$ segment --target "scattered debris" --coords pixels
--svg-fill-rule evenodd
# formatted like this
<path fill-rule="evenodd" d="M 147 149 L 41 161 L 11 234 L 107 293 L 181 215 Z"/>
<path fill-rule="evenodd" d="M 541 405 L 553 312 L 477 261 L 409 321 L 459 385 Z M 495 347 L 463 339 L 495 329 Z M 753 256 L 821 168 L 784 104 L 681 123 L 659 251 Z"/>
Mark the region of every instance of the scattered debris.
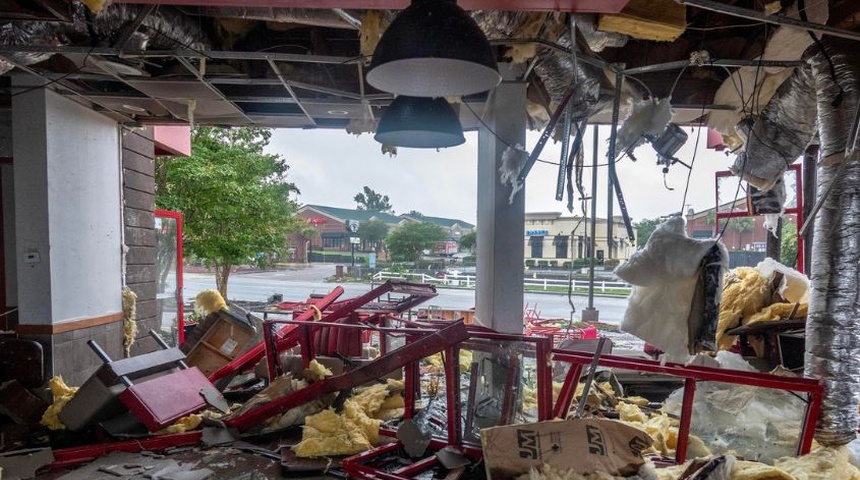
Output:
<path fill-rule="evenodd" d="M 16 380 L 11 380 L 0 385 L 0 413 L 7 416 L 17 423 L 24 425 L 34 424 L 39 422 L 48 406 L 42 399 L 33 394 Z"/>
<path fill-rule="evenodd" d="M 38 470 L 48 465 L 54 461 L 54 455 L 50 448 L 44 449 L 32 449 L 9 452 L 0 454 L 0 472 L 4 480 L 23 480 L 34 478 Z"/>

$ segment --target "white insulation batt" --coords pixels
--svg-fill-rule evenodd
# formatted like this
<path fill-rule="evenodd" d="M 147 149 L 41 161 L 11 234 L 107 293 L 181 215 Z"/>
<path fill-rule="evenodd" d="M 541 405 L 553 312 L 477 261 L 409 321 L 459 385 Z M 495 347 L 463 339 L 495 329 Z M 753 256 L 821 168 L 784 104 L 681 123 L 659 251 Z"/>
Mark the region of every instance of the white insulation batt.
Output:
<path fill-rule="evenodd" d="M 651 235 L 645 247 L 632 255 L 628 261 L 618 267 L 615 272 L 618 277 L 634 286 L 632 291 L 621 327 L 622 331 L 628 332 L 661 349 L 673 360 L 684 361 L 689 358 L 688 342 L 690 337 L 688 323 L 701 263 L 708 250 L 718 243 L 716 239 L 697 240 L 688 237 L 685 232 L 685 220 L 681 217 L 672 217 L 658 227 Z M 728 255 L 721 243 L 722 257 L 727 262 Z"/>

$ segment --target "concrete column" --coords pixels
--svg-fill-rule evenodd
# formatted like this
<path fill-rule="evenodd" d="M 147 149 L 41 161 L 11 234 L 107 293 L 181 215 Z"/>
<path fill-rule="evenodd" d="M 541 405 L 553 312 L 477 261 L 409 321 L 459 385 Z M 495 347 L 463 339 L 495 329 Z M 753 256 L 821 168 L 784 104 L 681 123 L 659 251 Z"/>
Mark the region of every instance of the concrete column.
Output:
<path fill-rule="evenodd" d="M 19 317 L 18 334 L 40 341 L 45 348 L 46 374 L 61 375 L 72 385 L 79 385 L 101 363 L 85 345 L 87 340 L 94 339 L 114 358 L 121 357 L 122 323 L 121 301 L 123 244 L 119 129 L 116 122 L 47 89 L 37 88 L 15 95 L 12 100 L 15 214 L 15 247 Z"/>
<path fill-rule="evenodd" d="M 122 233 L 120 187 L 119 134 L 116 122 L 46 89 L 38 89 L 13 97 L 13 139 L 16 219 L 16 237 L 20 323 L 42 325 L 113 314 L 120 311 Z"/>
<path fill-rule="evenodd" d="M 526 119 L 526 83 L 505 81 L 490 94 L 484 119 L 490 130 L 483 127 L 479 130 L 477 204 L 477 263 L 476 316 L 480 323 L 501 332 L 521 334 L 523 326 L 524 226 L 525 208 L 524 191 L 520 191 L 514 199 L 513 204 L 509 203 L 510 187 L 501 184 L 499 169 L 503 152 L 508 146 L 525 145 Z"/>

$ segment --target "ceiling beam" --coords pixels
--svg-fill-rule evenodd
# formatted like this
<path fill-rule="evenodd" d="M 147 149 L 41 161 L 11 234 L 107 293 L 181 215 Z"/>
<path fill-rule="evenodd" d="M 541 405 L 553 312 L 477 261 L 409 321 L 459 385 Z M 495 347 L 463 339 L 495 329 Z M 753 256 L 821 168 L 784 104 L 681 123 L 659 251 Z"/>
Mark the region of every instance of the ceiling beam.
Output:
<path fill-rule="evenodd" d="M 780 14 L 769 15 L 758 11 L 726 4 L 713 0 L 677 0 L 682 4 L 746 19 L 780 25 L 853 40 L 860 40 L 860 32 L 855 32 L 816 23 L 799 20 Z"/>
<path fill-rule="evenodd" d="M 114 0 L 120 3 L 175 5 L 217 7 L 252 7 L 275 8 L 281 7 L 296 8 L 331 9 L 338 8 L 344 9 L 401 10 L 409 6 L 411 0 Z M 619 13 L 630 0 L 458 0 L 457 4 L 466 10 L 540 11 L 553 12 L 606 13 Z"/>
<path fill-rule="evenodd" d="M 291 97 L 302 111 L 307 117 L 311 124 L 316 127 L 316 123 L 314 119 L 308 112 L 299 99 L 291 86 L 284 76 L 280 69 L 274 61 L 268 60 L 269 65 Z"/>
<path fill-rule="evenodd" d="M 243 117 L 252 125 L 255 123 L 244 111 L 231 101 L 217 88 L 208 82 L 200 71 L 187 59 L 183 57 L 177 57 L 177 60 L 203 84 L 208 89 L 218 96 L 221 100 L 226 102 L 230 105 Z"/>

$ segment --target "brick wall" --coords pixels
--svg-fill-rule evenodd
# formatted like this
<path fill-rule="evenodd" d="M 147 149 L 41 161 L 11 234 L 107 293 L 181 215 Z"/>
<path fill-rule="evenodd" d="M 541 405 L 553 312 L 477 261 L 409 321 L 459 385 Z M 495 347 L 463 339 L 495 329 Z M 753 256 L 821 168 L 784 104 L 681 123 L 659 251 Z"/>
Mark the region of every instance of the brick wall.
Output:
<path fill-rule="evenodd" d="M 156 328 L 156 260 L 154 218 L 155 201 L 154 192 L 154 146 L 152 127 L 141 129 L 122 129 L 123 202 L 125 244 L 128 249 L 126 256 L 126 284 L 137 294 L 138 339 L 132 347 L 132 355 L 148 352 L 157 349 L 155 343 L 147 334 L 150 329 Z"/>

